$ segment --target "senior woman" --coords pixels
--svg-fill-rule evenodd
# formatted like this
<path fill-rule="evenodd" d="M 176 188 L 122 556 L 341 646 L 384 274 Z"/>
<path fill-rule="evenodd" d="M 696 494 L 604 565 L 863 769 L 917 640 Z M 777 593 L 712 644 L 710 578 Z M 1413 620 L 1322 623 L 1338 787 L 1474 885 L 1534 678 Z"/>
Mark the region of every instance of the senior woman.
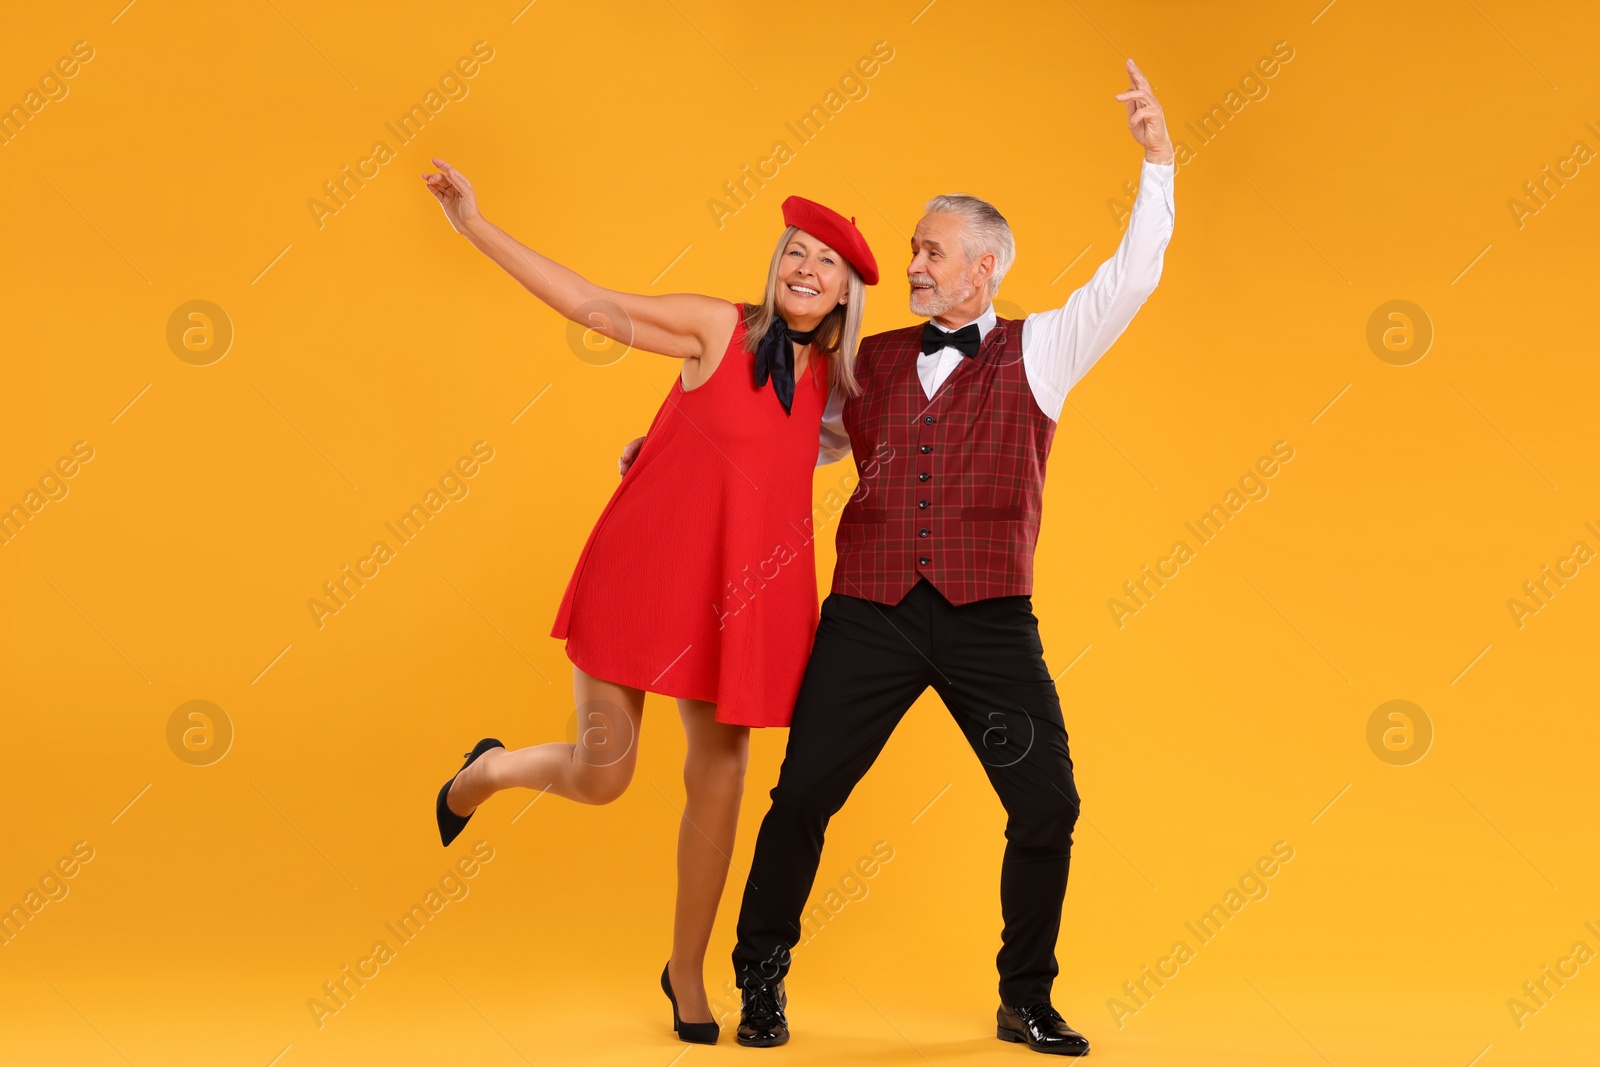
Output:
<path fill-rule="evenodd" d="M 678 880 L 672 951 L 661 978 L 680 1040 L 714 1044 L 719 1030 L 703 988 L 703 962 L 733 848 L 752 726 L 787 726 L 818 623 L 817 588 L 809 525 L 821 419 L 830 393 L 858 394 L 853 369 L 867 286 L 878 282 L 877 264 L 853 220 L 798 196 L 788 198 L 760 303 L 735 303 L 702 294 L 642 295 L 606 289 L 518 242 L 481 215 L 471 183 L 447 161 L 433 159 L 440 172 L 422 175 L 452 227 L 552 309 L 619 342 L 682 360 L 681 373 L 654 418 L 642 448 L 596 522 L 569 582 L 552 630 L 573 662 L 577 739 L 509 749 L 493 738 L 481 739 L 436 797 L 436 820 L 447 846 L 489 796 L 511 787 L 547 791 L 586 804 L 617 800 L 632 779 L 646 691 L 675 697 L 687 739 L 686 804 L 678 839 Z"/>

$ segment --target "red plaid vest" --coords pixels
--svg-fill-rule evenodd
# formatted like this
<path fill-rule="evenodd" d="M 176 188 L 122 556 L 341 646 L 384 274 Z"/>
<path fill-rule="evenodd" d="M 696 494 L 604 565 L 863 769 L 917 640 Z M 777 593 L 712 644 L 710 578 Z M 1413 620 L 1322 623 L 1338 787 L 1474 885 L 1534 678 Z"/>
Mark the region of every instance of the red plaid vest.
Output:
<path fill-rule="evenodd" d="M 861 478 L 845 508 L 838 529 L 833 592 L 894 605 L 924 576 L 954 605 L 1005 595 L 1032 595 L 1033 555 L 1040 525 L 1046 463 L 1056 424 L 1036 404 L 1022 362 L 1022 320 L 998 319 L 974 357 L 961 360 L 929 401 L 916 374 L 922 325 L 874 335 L 861 342 L 856 372 L 865 392 L 844 404 L 843 418 Z"/>

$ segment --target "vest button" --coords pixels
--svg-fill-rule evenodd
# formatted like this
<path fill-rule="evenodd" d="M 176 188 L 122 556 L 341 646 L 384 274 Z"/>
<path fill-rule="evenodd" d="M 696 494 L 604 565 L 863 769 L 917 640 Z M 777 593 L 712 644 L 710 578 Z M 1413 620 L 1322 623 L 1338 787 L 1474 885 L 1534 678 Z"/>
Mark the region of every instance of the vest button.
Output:
<path fill-rule="evenodd" d="M 918 480 L 924 482 L 930 480 L 931 476 L 928 472 L 923 472 L 918 474 Z"/>
<path fill-rule="evenodd" d="M 936 420 L 934 416 L 929 415 L 925 416 L 923 420 L 924 424 L 930 425 L 934 424 Z"/>
<path fill-rule="evenodd" d="M 920 452 L 923 454 L 930 454 L 933 450 L 931 445 L 924 444 L 920 446 Z"/>
<path fill-rule="evenodd" d="M 931 535 L 931 531 L 925 528 L 919 530 L 919 537 L 925 538 Z"/>
<path fill-rule="evenodd" d="M 919 565 L 924 566 L 928 566 L 931 562 L 930 557 L 924 556 L 919 557 Z"/>
<path fill-rule="evenodd" d="M 919 509 L 925 509 L 930 506 L 930 502 L 926 500 L 919 500 L 918 505 Z"/>

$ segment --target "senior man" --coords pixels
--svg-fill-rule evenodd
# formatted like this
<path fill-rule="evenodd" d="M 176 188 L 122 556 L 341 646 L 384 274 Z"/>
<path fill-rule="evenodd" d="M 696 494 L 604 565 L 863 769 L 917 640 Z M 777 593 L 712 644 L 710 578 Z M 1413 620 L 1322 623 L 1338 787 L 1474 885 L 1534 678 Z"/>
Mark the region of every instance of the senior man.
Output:
<path fill-rule="evenodd" d="M 996 1036 L 1048 1054 L 1083 1055 L 1090 1045 L 1050 1004 L 1057 942 L 1079 802 L 1063 717 L 1030 605 L 1047 454 L 1067 393 L 1120 335 L 1157 284 L 1173 226 L 1174 152 L 1159 103 L 1132 59 L 1127 60 L 1130 89 L 1116 95 L 1146 159 L 1128 228 L 1116 252 L 1062 307 L 1017 321 L 998 318 L 992 303 L 1016 250 L 1009 226 L 995 207 L 972 196 L 934 197 L 911 238 L 910 310 L 929 322 L 864 339 L 856 368 L 864 392 L 824 414 L 822 459 L 875 457 L 841 516 L 837 534 L 838 561 L 795 708 L 782 768 L 759 834 L 742 904 L 733 959 L 743 997 L 739 1043 L 760 1048 L 788 1041 L 783 982 L 820 860 L 826 826 L 876 758 L 905 711 L 932 685 L 980 758 L 1007 814 L 1000 890 L 1003 921 Z"/>

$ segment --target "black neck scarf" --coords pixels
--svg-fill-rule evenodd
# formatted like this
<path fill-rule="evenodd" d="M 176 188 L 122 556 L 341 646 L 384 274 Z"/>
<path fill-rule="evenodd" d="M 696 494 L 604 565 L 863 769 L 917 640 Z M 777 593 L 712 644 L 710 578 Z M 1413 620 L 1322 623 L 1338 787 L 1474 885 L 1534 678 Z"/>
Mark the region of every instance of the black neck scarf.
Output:
<path fill-rule="evenodd" d="M 787 414 L 792 414 L 791 408 L 796 387 L 794 371 L 793 344 L 810 344 L 817 331 L 796 332 L 790 329 L 781 315 L 774 315 L 772 322 L 757 346 L 754 373 L 754 381 L 757 388 L 764 386 L 770 375 L 774 391 Z"/>

